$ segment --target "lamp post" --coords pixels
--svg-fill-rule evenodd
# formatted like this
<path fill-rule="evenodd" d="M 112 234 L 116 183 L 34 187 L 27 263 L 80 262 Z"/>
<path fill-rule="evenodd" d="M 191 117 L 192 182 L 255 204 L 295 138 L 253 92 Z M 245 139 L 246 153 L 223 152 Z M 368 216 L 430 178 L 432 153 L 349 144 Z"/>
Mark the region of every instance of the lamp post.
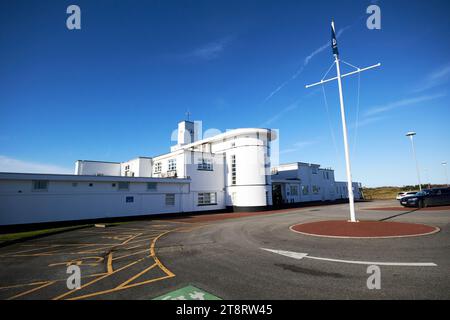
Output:
<path fill-rule="evenodd" d="M 449 186 L 448 181 L 447 165 L 447 163 L 448 162 L 444 161 L 441 163 L 444 168 L 446 179 L 446 185 Z"/>
<path fill-rule="evenodd" d="M 421 186 L 420 177 L 419 168 L 416 155 L 414 143 L 414 139 L 412 138 L 417 134 L 414 132 L 409 132 L 405 135 L 410 138 L 411 141 L 413 154 L 416 166 L 418 182 L 419 184 L 419 188 L 420 192 L 422 190 Z"/>

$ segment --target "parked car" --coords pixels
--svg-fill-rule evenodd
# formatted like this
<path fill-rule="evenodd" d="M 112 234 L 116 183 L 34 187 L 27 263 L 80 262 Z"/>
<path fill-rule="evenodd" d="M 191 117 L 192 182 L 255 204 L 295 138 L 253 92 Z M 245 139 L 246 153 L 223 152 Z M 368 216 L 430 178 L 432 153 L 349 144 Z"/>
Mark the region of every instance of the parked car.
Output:
<path fill-rule="evenodd" d="M 396 197 L 397 200 L 401 200 L 403 197 L 408 196 L 414 195 L 419 191 L 402 191 L 404 192 L 399 192 Z"/>
<path fill-rule="evenodd" d="M 425 189 L 411 196 L 405 196 L 400 200 L 400 204 L 406 207 L 417 207 L 421 208 L 431 206 L 450 205 L 450 188 L 435 188 L 431 189 Z"/>

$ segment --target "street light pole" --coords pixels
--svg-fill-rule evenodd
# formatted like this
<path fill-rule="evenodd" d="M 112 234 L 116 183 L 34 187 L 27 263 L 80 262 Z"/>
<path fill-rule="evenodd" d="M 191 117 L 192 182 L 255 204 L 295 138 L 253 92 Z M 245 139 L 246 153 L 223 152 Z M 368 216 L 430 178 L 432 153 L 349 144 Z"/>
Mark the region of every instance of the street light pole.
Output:
<path fill-rule="evenodd" d="M 416 155 L 414 143 L 414 139 L 412 138 L 417 134 L 414 132 L 409 132 L 405 135 L 410 138 L 411 141 L 413 154 L 416 166 L 418 182 L 419 184 L 419 190 L 421 191 L 422 189 L 420 179 L 420 175 L 419 168 Z"/>
<path fill-rule="evenodd" d="M 447 166 L 447 162 L 444 161 L 441 163 L 444 168 L 446 179 L 446 185 L 449 186 L 448 179 Z"/>

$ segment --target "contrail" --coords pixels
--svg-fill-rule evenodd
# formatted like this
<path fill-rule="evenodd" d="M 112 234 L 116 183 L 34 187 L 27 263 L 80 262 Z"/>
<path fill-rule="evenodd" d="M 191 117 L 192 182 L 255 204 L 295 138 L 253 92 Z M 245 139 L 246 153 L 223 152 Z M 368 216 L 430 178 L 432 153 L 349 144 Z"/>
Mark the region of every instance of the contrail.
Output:
<path fill-rule="evenodd" d="M 268 101 L 269 100 L 289 83 L 294 80 L 304 71 L 305 67 L 309 64 L 313 57 L 330 47 L 330 45 L 329 41 L 315 50 L 304 59 L 303 64 L 291 77 L 280 85 L 274 90 L 264 99 L 264 103 Z M 350 25 L 347 26 L 339 30 L 336 37 L 340 37 L 342 34 L 344 32 L 352 26 Z"/>

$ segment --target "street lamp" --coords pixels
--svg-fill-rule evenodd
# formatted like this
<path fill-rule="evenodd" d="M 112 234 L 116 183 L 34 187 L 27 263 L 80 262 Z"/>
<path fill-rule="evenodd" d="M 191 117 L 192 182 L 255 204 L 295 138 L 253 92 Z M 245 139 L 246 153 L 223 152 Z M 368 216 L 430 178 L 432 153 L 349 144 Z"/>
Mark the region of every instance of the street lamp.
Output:
<path fill-rule="evenodd" d="M 448 179 L 447 166 L 447 162 L 444 161 L 441 163 L 444 168 L 446 179 L 446 183 L 447 187 L 449 185 L 448 183 Z"/>
<path fill-rule="evenodd" d="M 414 132 L 409 132 L 405 135 L 410 138 L 412 146 L 413 155 L 415 160 L 416 168 L 417 172 L 417 176 L 419 184 L 419 188 L 420 192 L 422 190 L 421 186 L 420 177 L 419 168 L 415 151 L 414 143 L 414 139 L 412 138 L 417 134 Z"/>

